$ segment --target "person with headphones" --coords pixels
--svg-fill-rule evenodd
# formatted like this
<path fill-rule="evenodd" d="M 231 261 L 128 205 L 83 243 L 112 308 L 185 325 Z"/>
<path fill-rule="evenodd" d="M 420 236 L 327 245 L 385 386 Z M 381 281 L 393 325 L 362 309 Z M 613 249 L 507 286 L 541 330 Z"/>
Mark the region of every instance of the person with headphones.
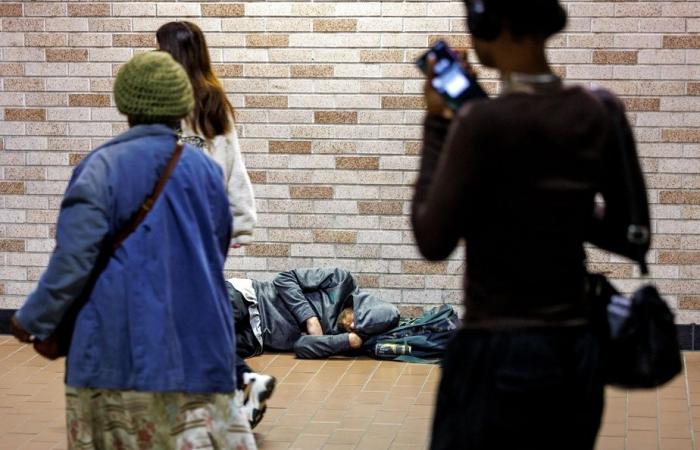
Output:
<path fill-rule="evenodd" d="M 465 304 L 464 326 L 451 343 L 444 361 L 433 424 L 431 449 L 593 449 L 605 400 L 601 341 L 589 322 L 589 303 L 585 290 L 586 275 L 584 241 L 632 258 L 625 243 L 626 205 L 628 201 L 620 166 L 612 161 L 621 141 L 600 94 L 580 86 L 566 86 L 548 63 L 544 43 L 566 26 L 566 13 L 557 0 L 467 0 L 468 26 L 479 62 L 500 72 L 503 92 L 496 98 L 471 100 L 452 111 L 428 79 L 424 88 L 427 107 L 420 172 L 415 187 L 411 217 L 415 237 L 421 253 L 429 260 L 447 259 L 463 237 L 466 243 Z M 621 102 L 607 90 L 602 94 L 622 117 L 622 134 L 634 145 Z M 643 187 L 639 162 L 634 153 L 633 172 Z M 596 196 L 603 198 L 606 207 L 596 208 Z M 642 211 L 648 211 L 645 194 Z M 434 74 L 429 60 L 429 79 Z"/>

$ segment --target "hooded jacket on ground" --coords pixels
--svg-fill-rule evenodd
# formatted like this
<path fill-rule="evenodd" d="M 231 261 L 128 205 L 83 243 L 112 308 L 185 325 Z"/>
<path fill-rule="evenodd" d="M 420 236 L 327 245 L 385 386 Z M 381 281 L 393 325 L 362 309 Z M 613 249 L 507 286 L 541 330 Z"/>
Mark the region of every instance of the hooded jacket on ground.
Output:
<path fill-rule="evenodd" d="M 350 351 L 348 333 L 338 328 L 338 315 L 347 306 L 353 306 L 355 332 L 363 338 L 381 333 L 396 326 L 399 319 L 399 312 L 395 306 L 367 292 L 359 290 L 356 282 L 351 273 L 339 268 L 305 268 L 281 273 L 272 280 L 267 282 L 252 280 L 260 316 L 260 327 L 262 332 L 263 350 L 278 351 L 294 351 L 299 358 L 321 358 Z M 318 317 L 324 333 L 323 337 L 306 335 L 306 320 L 314 316 Z M 229 283 L 229 291 L 234 286 Z M 247 337 L 239 335 L 239 340 Z"/>

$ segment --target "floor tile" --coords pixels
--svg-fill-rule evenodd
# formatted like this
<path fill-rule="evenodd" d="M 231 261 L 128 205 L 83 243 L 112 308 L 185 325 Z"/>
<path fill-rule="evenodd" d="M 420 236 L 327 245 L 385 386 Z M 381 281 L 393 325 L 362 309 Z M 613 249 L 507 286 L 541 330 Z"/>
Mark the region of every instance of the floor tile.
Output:
<path fill-rule="evenodd" d="M 272 374 L 278 378 L 278 384 L 263 422 L 254 430 L 260 450 L 423 450 L 428 446 L 434 408 L 434 400 L 440 377 L 439 366 L 377 361 L 365 358 L 335 358 L 328 360 L 297 360 L 291 355 L 269 354 L 247 360 L 255 371 Z M 606 388 L 606 407 L 596 450 L 685 450 L 700 449 L 700 353 L 685 353 L 686 373 L 661 389 L 631 392 L 615 388 Z M 61 362 L 47 362 L 35 355 L 32 350 L 0 336 L 0 450 L 66 450 L 64 420 L 63 367 Z"/>

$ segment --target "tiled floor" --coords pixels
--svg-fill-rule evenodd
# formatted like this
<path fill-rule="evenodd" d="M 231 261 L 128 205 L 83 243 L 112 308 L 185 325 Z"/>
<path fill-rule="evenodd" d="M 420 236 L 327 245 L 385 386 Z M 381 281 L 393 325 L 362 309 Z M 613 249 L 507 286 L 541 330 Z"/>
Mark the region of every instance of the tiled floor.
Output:
<path fill-rule="evenodd" d="M 255 430 L 260 449 L 337 450 L 415 450 L 427 448 L 433 399 L 439 376 L 439 368 L 435 366 L 382 362 L 366 359 L 335 359 L 323 361 L 296 360 L 289 355 L 266 355 L 249 361 L 255 370 L 275 375 L 279 382 L 264 420 Z M 694 430 L 700 431 L 700 353 L 685 353 L 686 373 L 671 384 L 658 391 L 627 392 L 612 390 L 608 392 L 606 414 L 597 450 L 700 450 L 700 438 Z M 0 336 L 0 450 L 23 449 L 65 449 L 63 415 L 63 362 L 48 362 L 36 356 L 29 347 L 19 345 L 8 336 Z"/>

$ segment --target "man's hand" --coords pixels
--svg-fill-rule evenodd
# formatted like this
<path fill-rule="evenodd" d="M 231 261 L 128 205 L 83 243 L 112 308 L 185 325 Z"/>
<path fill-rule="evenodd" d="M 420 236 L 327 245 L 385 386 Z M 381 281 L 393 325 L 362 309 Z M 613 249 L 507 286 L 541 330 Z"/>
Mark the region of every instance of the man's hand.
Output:
<path fill-rule="evenodd" d="M 308 334 L 314 336 L 323 336 L 323 330 L 320 322 L 318 317 L 314 316 L 306 320 L 306 325 Z"/>
<path fill-rule="evenodd" d="M 20 341 L 26 343 L 32 342 L 32 335 L 28 332 L 20 325 L 15 316 L 12 316 L 10 326 L 11 333 Z"/>
<path fill-rule="evenodd" d="M 363 342 L 359 335 L 353 332 L 352 332 L 348 334 L 349 344 L 350 342 L 350 347 L 354 349 L 359 349 L 362 345 Z"/>

